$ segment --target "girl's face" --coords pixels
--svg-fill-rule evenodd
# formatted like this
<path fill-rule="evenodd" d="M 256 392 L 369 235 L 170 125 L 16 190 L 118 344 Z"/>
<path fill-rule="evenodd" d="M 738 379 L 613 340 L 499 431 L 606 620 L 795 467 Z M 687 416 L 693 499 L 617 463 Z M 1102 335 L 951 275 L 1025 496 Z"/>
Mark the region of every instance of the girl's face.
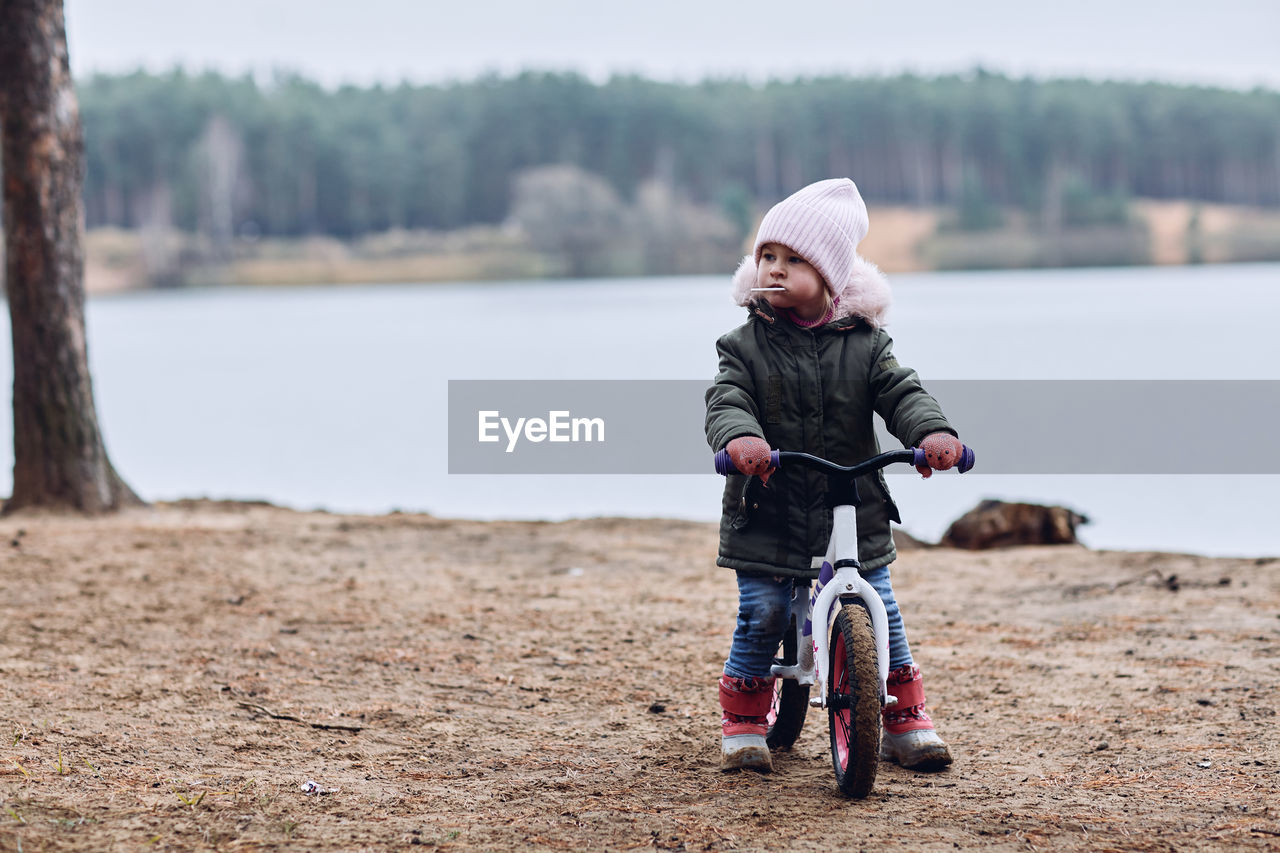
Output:
<path fill-rule="evenodd" d="M 783 287 L 782 291 L 772 291 L 762 294 L 773 308 L 785 308 L 793 311 L 803 320 L 816 320 L 824 315 L 828 307 L 828 292 L 823 278 L 810 263 L 787 247 L 776 243 L 767 243 L 762 248 L 757 271 L 757 287 Z"/>

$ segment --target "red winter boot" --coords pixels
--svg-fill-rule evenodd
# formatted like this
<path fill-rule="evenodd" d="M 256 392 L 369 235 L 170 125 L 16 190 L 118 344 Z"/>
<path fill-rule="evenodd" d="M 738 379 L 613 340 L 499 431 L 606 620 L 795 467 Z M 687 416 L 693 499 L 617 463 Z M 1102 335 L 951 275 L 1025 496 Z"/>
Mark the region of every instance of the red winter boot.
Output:
<path fill-rule="evenodd" d="M 768 723 L 767 716 L 772 704 L 773 678 L 752 678 L 740 679 L 722 675 L 719 681 L 719 696 L 722 709 L 722 770 L 750 769 L 766 772 L 772 771 L 771 757 L 766 741 Z"/>
<path fill-rule="evenodd" d="M 883 709 L 884 734 L 881 747 L 881 759 L 896 762 L 905 768 L 930 771 L 942 769 L 953 762 L 947 746 L 935 731 L 932 720 L 925 710 L 925 698 L 919 666 L 907 665 L 890 672 L 887 683 L 888 694 L 897 698 L 897 704 Z"/>

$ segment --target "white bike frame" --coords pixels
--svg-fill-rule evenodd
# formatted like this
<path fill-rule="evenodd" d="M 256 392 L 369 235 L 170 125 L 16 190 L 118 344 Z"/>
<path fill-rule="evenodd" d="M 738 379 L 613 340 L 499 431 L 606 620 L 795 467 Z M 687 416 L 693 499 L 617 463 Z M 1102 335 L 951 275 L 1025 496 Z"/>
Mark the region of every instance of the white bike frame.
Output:
<path fill-rule="evenodd" d="M 832 577 L 823 584 L 821 577 L 809 596 L 794 595 L 792 604 L 797 645 L 797 663 L 792 666 L 773 665 L 771 673 L 776 677 L 793 679 L 804 685 L 818 684 L 820 694 L 809 701 L 813 707 L 826 707 L 828 694 L 830 637 L 832 625 L 842 598 L 857 597 L 870 614 L 876 648 L 879 691 L 882 708 L 896 704 L 896 697 L 888 696 L 887 681 L 889 670 L 889 635 L 886 610 L 879 594 L 860 574 L 857 559 L 857 535 L 856 508 L 850 504 L 834 507 L 833 528 L 826 555 L 813 558 L 813 567 L 821 570 L 823 575 L 837 566 Z M 814 635 L 812 628 L 819 625 L 823 628 Z M 810 625 L 810 632 L 805 631 L 806 622 Z"/>

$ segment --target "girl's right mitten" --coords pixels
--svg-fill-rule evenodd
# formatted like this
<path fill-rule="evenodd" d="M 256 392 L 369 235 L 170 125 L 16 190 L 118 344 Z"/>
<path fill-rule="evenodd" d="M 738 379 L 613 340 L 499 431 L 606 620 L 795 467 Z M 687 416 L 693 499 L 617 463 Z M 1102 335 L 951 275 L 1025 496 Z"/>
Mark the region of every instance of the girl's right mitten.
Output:
<path fill-rule="evenodd" d="M 756 436 L 743 436 L 731 440 L 725 448 L 737 470 L 745 474 L 760 476 L 762 482 L 767 483 L 768 478 L 774 469 L 770 467 L 770 456 L 771 450 L 767 442 Z"/>

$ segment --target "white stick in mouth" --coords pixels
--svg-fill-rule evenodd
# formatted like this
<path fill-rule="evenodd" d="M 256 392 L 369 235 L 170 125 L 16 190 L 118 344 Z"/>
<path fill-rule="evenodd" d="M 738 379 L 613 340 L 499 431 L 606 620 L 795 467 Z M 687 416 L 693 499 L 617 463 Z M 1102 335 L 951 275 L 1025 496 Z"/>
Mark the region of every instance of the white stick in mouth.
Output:
<path fill-rule="evenodd" d="M 778 286 L 776 287 L 763 287 L 751 288 L 749 292 L 768 292 L 785 291 L 785 287 Z"/>

